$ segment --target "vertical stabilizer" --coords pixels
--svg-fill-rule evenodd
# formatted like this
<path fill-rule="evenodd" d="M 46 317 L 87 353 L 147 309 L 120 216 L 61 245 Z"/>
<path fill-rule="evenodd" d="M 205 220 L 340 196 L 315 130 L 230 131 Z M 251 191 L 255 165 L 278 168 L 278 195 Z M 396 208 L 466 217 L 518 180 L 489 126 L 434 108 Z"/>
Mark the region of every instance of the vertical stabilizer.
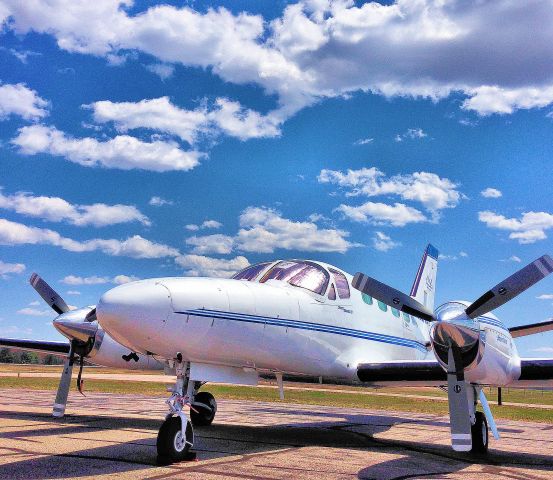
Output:
<path fill-rule="evenodd" d="M 435 247 L 429 244 L 424 253 L 411 290 L 410 295 L 412 297 L 432 311 L 434 310 L 435 293 L 438 258 L 439 252 Z"/>

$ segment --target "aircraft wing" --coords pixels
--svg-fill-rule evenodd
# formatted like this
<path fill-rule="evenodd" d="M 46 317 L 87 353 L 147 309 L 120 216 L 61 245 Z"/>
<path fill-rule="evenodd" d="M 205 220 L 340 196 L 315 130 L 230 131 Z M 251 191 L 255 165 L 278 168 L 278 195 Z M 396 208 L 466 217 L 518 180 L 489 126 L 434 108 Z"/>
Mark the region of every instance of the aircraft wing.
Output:
<path fill-rule="evenodd" d="M 553 319 L 549 319 L 549 320 L 542 322 L 509 328 L 509 331 L 512 337 L 515 338 L 553 330 Z"/>
<path fill-rule="evenodd" d="M 434 360 L 420 361 L 406 361 L 376 363 L 367 363 L 359 364 L 357 369 L 358 379 L 367 384 L 382 386 L 429 386 L 444 385 L 447 381 L 446 371 Z M 536 358 L 538 359 L 521 359 L 521 377 L 507 387 L 512 388 L 553 388 L 553 359 Z"/>
<path fill-rule="evenodd" d="M 60 356 L 64 356 L 68 355 L 70 347 L 69 343 L 53 341 L 40 341 L 20 339 L 16 339 L 0 338 L 0 347 L 5 347 L 22 350 L 32 351 Z"/>
<path fill-rule="evenodd" d="M 441 385 L 447 382 L 447 374 L 437 361 L 433 360 L 411 361 L 407 360 L 405 361 L 400 361 L 377 363 L 367 363 L 359 364 L 357 368 L 357 373 L 358 377 L 362 382 L 377 385 L 415 385 L 426 386 Z"/>

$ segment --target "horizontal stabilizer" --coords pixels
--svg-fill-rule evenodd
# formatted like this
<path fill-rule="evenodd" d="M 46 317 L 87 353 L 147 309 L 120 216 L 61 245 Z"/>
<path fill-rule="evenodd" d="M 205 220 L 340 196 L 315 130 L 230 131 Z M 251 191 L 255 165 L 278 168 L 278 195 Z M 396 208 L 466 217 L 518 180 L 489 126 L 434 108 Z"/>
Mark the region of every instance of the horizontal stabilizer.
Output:
<path fill-rule="evenodd" d="M 357 373 L 359 380 L 370 383 L 397 382 L 434 382 L 438 381 L 446 383 L 447 379 L 447 375 L 444 369 L 439 365 L 437 361 L 431 360 L 427 361 L 404 361 L 377 363 L 368 363 L 358 364 Z"/>
<path fill-rule="evenodd" d="M 544 332 L 548 331 L 553 330 L 553 319 L 551 319 L 543 322 L 526 325 L 509 328 L 509 331 L 512 337 L 515 338 Z"/>
<path fill-rule="evenodd" d="M 69 343 L 52 341 L 38 341 L 32 340 L 12 339 L 0 338 L 0 346 L 21 350 L 33 351 L 43 353 L 47 353 L 55 355 L 66 355 L 69 353 L 70 347 Z"/>

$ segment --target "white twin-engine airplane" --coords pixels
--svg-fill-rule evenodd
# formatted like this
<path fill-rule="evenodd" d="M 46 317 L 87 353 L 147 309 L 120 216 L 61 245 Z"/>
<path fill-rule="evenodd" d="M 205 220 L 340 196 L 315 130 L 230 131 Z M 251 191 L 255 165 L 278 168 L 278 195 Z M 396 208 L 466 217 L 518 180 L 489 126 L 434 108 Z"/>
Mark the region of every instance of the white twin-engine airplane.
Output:
<path fill-rule="evenodd" d="M 230 279 L 206 278 L 163 278 L 138 281 L 115 287 L 101 297 L 97 306 L 70 310 L 62 298 L 34 273 L 30 283 L 58 315 L 52 323 L 71 343 L 0 339 L 0 345 L 64 355 L 66 359 L 53 410 L 54 417 L 64 415 L 74 359 L 86 360 L 99 365 L 140 369 L 165 369 L 166 374 L 177 374 L 177 382 L 168 401 L 169 412 L 159 431 L 157 442 L 158 455 L 174 461 L 184 459 L 193 443 L 193 425 L 210 425 L 214 418 L 218 404 L 210 393 L 198 390 L 205 382 L 222 382 L 256 386 L 260 375 L 275 375 L 283 396 L 283 374 L 294 378 L 323 377 L 327 382 L 354 383 L 364 382 L 369 385 L 425 385 L 446 387 L 448 394 L 452 446 L 454 450 L 484 453 L 488 447 L 488 425 L 495 437 L 499 435 L 483 390 L 483 386 L 553 387 L 553 359 L 520 359 L 513 338 L 553 330 L 553 320 L 509 329 L 490 312 L 513 298 L 553 271 L 553 259 L 545 255 L 521 269 L 473 302 L 450 301 L 434 309 L 438 251 L 430 244 L 425 251 L 410 294 L 406 295 L 361 273 L 351 276 L 337 268 L 321 262 L 296 260 L 266 262 L 247 267 Z M 475 409 L 480 400 L 483 413 Z"/>

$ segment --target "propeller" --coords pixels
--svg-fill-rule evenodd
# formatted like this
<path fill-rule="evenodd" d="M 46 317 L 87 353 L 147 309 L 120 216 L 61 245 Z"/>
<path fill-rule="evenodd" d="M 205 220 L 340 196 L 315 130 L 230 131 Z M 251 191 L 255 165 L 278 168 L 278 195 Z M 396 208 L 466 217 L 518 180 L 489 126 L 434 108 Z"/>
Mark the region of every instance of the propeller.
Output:
<path fill-rule="evenodd" d="M 71 310 L 61 296 L 37 274 L 33 273 L 30 278 L 30 284 L 58 315 L 53 321 L 55 328 L 70 340 L 70 349 L 64 364 L 53 407 L 53 417 L 60 417 L 64 415 L 72 377 L 73 367 L 77 356 L 79 360 L 79 371 L 77 379 L 77 386 L 80 393 L 84 395 L 82 391 L 83 387 L 82 374 L 85 358 L 93 347 L 98 326 L 95 314 L 95 309 L 77 310 Z"/>
<path fill-rule="evenodd" d="M 549 255 L 543 255 L 498 284 L 475 301 L 465 310 L 468 317 L 472 319 L 485 314 L 501 306 L 514 298 L 527 289 L 553 272 L 553 261 Z"/>
<path fill-rule="evenodd" d="M 399 310 L 425 320 L 430 321 L 437 320 L 432 311 L 413 298 L 377 280 L 362 273 L 357 272 L 352 281 L 352 286 L 358 290 Z"/>

